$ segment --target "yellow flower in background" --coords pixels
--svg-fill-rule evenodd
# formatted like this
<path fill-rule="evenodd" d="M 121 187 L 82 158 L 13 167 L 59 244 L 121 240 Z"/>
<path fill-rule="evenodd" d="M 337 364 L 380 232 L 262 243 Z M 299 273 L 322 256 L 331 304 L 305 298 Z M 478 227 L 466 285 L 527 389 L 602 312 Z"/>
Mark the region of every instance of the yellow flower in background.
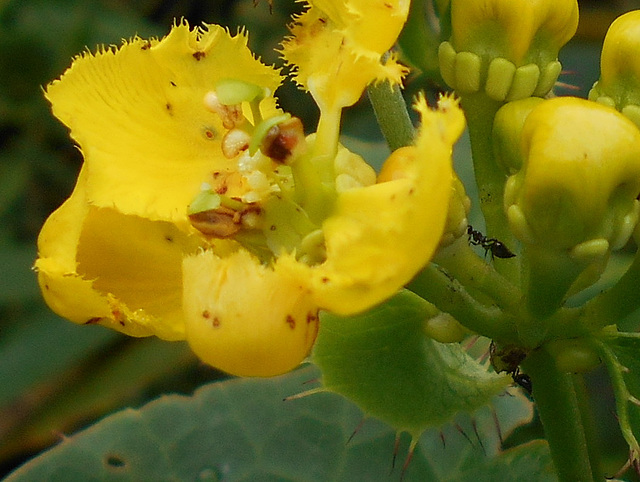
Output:
<path fill-rule="evenodd" d="M 602 48 L 600 65 L 601 71 L 600 78 L 589 92 L 589 99 L 616 108 L 633 121 L 636 125 L 640 125 L 640 62 L 638 62 L 638 50 L 640 46 L 640 9 L 626 13 L 617 18 L 610 26 L 605 37 Z"/>
<path fill-rule="evenodd" d="M 233 36 L 215 24 L 192 30 L 181 22 L 162 40 L 133 39 L 120 47 L 78 57 L 62 78 L 48 86 L 46 94 L 56 115 L 70 130 L 86 159 L 73 194 L 46 222 L 39 237 L 36 268 L 46 302 L 60 315 L 80 324 L 101 324 L 133 336 L 154 335 L 167 340 L 187 340 L 201 360 L 232 374 L 266 376 L 284 373 L 301 363 L 313 344 L 318 328 L 318 309 L 327 309 L 344 314 L 360 312 L 392 296 L 430 259 L 443 231 L 451 185 L 451 149 L 464 127 L 463 114 L 454 101 L 446 98 L 438 111 L 430 111 L 423 99 L 417 105 L 423 124 L 415 146 L 392 154 L 378 179 L 363 159 L 339 145 L 325 145 L 333 136 L 312 135 L 305 138 L 300 121 L 277 109 L 273 93 L 281 81 L 278 71 L 259 62 L 248 50 L 244 33 Z M 334 85 L 337 97 L 343 86 Z M 383 17 L 374 16 L 376 26 Z"/>

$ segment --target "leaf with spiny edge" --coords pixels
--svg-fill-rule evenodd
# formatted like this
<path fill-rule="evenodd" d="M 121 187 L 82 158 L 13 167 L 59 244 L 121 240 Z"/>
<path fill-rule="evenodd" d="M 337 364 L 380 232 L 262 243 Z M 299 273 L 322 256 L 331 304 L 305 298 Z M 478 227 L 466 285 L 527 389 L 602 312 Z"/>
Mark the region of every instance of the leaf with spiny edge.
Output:
<path fill-rule="evenodd" d="M 440 427 L 453 421 L 459 413 L 472 414 L 487 404 L 513 382 L 510 377 L 489 372 L 467 354 L 459 344 L 442 344 L 424 336 L 423 323 L 435 314 L 433 306 L 413 293 L 405 290 L 383 304 L 360 315 L 345 317 L 324 313 L 321 318 L 320 330 L 312 358 L 322 371 L 323 390 L 339 393 L 352 401 L 366 413 L 387 423 L 399 432 L 408 432 L 412 437 L 410 455 L 422 433 L 429 428 Z"/>
<path fill-rule="evenodd" d="M 290 374 L 268 379 L 238 379 L 208 384 L 189 396 L 167 395 L 136 410 L 123 410 L 74 435 L 65 438 L 56 446 L 32 460 L 9 476 L 5 481 L 62 480 L 69 482 L 95 480 L 222 480 L 228 482 L 252 480 L 304 480 L 309 482 L 399 479 L 388 477 L 394 433 L 387 425 L 370 419 L 349 443 L 345 443 L 363 413 L 341 396 L 331 393 L 324 393 L 289 402 L 282 402 L 282 398 L 300 389 L 304 382 L 319 376 L 318 369 L 308 367 Z M 519 391 L 513 396 L 497 396 L 494 401 L 494 413 L 486 407 L 474 417 L 479 436 L 474 433 L 469 416 L 456 419 L 457 426 L 447 426 L 442 431 L 428 430 L 423 435 L 412 463 L 404 477 L 405 481 L 460 481 L 487 482 L 495 480 L 552 481 L 553 467 L 546 442 L 536 442 L 500 452 L 500 433 L 506 437 L 515 427 L 530 422 L 533 414 L 532 405 Z M 404 451 L 407 437 L 402 437 L 401 446 Z"/>
<path fill-rule="evenodd" d="M 601 358 L 608 371 L 611 380 L 616 401 L 616 414 L 622 434 L 629 446 L 629 463 L 640 474 L 640 445 L 638 441 L 640 434 L 640 333 L 616 332 L 607 328 L 599 338 L 595 341 Z"/>

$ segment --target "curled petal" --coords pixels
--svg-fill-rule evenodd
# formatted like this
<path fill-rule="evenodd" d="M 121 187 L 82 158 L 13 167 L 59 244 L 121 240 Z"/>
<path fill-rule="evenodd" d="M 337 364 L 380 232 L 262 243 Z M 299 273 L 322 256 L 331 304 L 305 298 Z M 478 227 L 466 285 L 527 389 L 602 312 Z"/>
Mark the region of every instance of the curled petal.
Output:
<path fill-rule="evenodd" d="M 199 244 L 197 240 L 186 235 L 168 222 L 151 221 L 135 216 L 126 216 L 112 209 L 92 207 L 85 202 L 83 173 L 73 194 L 45 223 L 38 240 L 39 257 L 35 264 L 41 289 L 47 303 L 58 314 L 79 324 L 100 324 L 133 336 L 155 335 L 166 340 L 184 339 L 184 327 L 181 302 L 181 266 L 183 254 L 194 251 Z"/>
<path fill-rule="evenodd" d="M 86 197 L 94 206 L 114 208 L 123 213 L 138 215 L 150 219 L 186 223 L 186 207 L 198 191 L 202 181 L 210 171 L 235 167 L 234 161 L 226 159 L 221 153 L 221 141 L 225 131 L 220 116 L 204 108 L 204 96 L 214 89 L 218 81 L 230 78 L 261 86 L 273 91 L 280 82 L 279 73 L 256 60 L 247 47 L 247 37 L 242 32 L 232 38 L 223 27 L 212 25 L 193 30 L 183 23 L 174 27 L 169 35 L 160 41 L 135 38 L 119 48 L 104 49 L 95 55 L 87 53 L 76 58 L 65 74 L 47 87 L 46 96 L 52 104 L 54 114 L 71 129 L 71 135 L 81 147 L 87 165 Z M 263 108 L 275 109 L 273 98 L 263 100 Z"/>
<path fill-rule="evenodd" d="M 219 258 L 209 250 L 184 259 L 184 305 L 186 321 L 186 336 L 193 350 L 203 361 L 231 374 L 243 376 L 271 376 L 284 373 L 296 367 L 307 355 L 316 337 L 318 326 L 317 308 L 304 282 L 281 271 L 276 264 L 274 269 L 262 265 L 246 251 L 241 251 L 224 258 Z"/>
<path fill-rule="evenodd" d="M 279 263 L 303 279 L 308 279 L 317 304 L 321 307 L 340 314 L 350 314 L 364 310 L 388 298 L 411 279 L 431 258 L 443 233 L 451 189 L 452 175 L 451 154 L 453 145 L 464 128 L 464 116 L 456 103 L 446 98 L 438 111 L 429 110 L 423 97 L 416 106 L 423 120 L 416 145 L 395 151 L 386 162 L 377 184 L 345 191 L 338 196 L 334 213 L 323 224 L 327 254 L 325 263 L 309 267 L 290 258 L 280 258 Z"/>

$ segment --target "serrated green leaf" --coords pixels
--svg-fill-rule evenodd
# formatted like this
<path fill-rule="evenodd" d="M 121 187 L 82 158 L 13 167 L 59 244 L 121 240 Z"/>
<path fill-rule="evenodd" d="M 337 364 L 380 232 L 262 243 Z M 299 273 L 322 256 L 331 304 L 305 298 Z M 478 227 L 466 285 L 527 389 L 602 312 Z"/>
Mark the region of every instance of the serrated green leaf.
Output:
<path fill-rule="evenodd" d="M 319 333 L 312 358 L 322 371 L 322 380 L 325 387 L 350 399 L 367 413 L 388 423 L 398 430 L 417 436 L 427 428 L 440 426 L 452 420 L 459 412 L 472 413 L 486 404 L 512 382 L 509 377 L 489 372 L 467 355 L 458 344 L 441 344 L 424 336 L 422 323 L 434 315 L 433 308 L 423 299 L 408 291 L 403 291 L 387 302 L 361 315 L 344 317 L 328 314 L 322 315 Z"/>
<path fill-rule="evenodd" d="M 375 420 L 367 421 L 348 444 L 347 440 L 362 419 L 362 412 L 339 395 L 324 393 L 284 402 L 282 398 L 300 390 L 304 382 L 319 376 L 315 368 L 306 368 L 291 374 L 271 379 L 239 379 L 210 384 L 197 391 L 192 397 L 165 396 L 138 410 L 126 410 L 109 417 L 90 428 L 64 440 L 57 446 L 28 463 L 8 477 L 5 482 L 37 481 L 148 480 L 190 480 L 259 481 L 280 480 L 317 482 L 388 480 L 395 434 L 389 427 Z M 475 434 L 469 419 L 459 420 L 460 429 L 449 427 L 442 433 L 432 430 L 426 432 L 404 477 L 405 481 L 453 481 L 465 474 L 489 474 L 484 480 L 511 480 L 500 475 L 504 469 L 515 480 L 548 480 L 535 475 L 547 473 L 551 464 L 547 449 L 525 447 L 492 457 L 498 436 L 492 414 L 487 410 L 476 419 L 479 439 Z M 496 409 L 503 434 L 530 419 L 532 405 L 521 396 L 502 396 Z M 390 480 L 397 480 L 400 471 L 397 467 Z M 406 450 L 405 439 L 400 450 Z"/>
<path fill-rule="evenodd" d="M 596 341 L 600 354 L 610 376 L 616 400 L 617 417 L 622 433 L 630 448 L 630 459 L 640 464 L 640 445 L 637 440 L 640 435 L 640 333 L 613 333 L 608 331 Z"/>

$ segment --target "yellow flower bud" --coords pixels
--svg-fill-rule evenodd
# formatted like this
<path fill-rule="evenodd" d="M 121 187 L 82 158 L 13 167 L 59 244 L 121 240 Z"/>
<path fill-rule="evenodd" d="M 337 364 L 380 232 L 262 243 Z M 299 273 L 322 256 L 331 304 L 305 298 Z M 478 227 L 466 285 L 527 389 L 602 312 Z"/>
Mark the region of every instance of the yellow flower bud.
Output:
<path fill-rule="evenodd" d="M 609 28 L 605 38 L 601 54 L 601 77 L 594 85 L 589 94 L 590 99 L 616 108 L 640 126 L 640 62 L 638 58 L 638 52 L 640 52 L 640 9 L 626 13 L 614 21 Z"/>
<path fill-rule="evenodd" d="M 640 131 L 633 123 L 611 108 L 579 98 L 562 97 L 542 102 L 529 113 L 522 129 L 522 145 L 523 163 L 520 171 L 509 178 L 506 185 L 504 199 L 507 216 L 511 229 L 524 244 L 530 263 L 527 285 L 529 309 L 538 317 L 548 316 L 561 304 L 571 286 L 586 268 L 596 265 L 602 266 L 611 250 L 620 248 L 627 242 L 638 220 L 640 205 L 637 198 L 640 193 Z"/>
<path fill-rule="evenodd" d="M 615 249 L 625 244 L 634 228 L 638 217 L 638 203 L 636 199 L 640 191 L 640 132 L 635 125 L 611 108 L 577 98 L 563 97 L 543 102 L 531 111 L 525 122 L 522 132 L 522 148 L 524 159 L 521 171 L 509 178 L 505 190 L 505 206 L 513 230 L 523 242 L 539 244 L 558 250 L 570 250 L 583 243 L 603 238 Z"/>
<path fill-rule="evenodd" d="M 509 0 L 451 0 L 452 38 L 442 45 L 440 51 L 440 61 L 442 76 L 449 85 L 461 94 L 484 90 L 491 98 L 501 101 L 544 95 L 551 89 L 560 72 L 560 65 L 557 60 L 558 51 L 575 33 L 578 21 L 578 6 L 576 0 L 531 0 L 516 2 Z"/>

